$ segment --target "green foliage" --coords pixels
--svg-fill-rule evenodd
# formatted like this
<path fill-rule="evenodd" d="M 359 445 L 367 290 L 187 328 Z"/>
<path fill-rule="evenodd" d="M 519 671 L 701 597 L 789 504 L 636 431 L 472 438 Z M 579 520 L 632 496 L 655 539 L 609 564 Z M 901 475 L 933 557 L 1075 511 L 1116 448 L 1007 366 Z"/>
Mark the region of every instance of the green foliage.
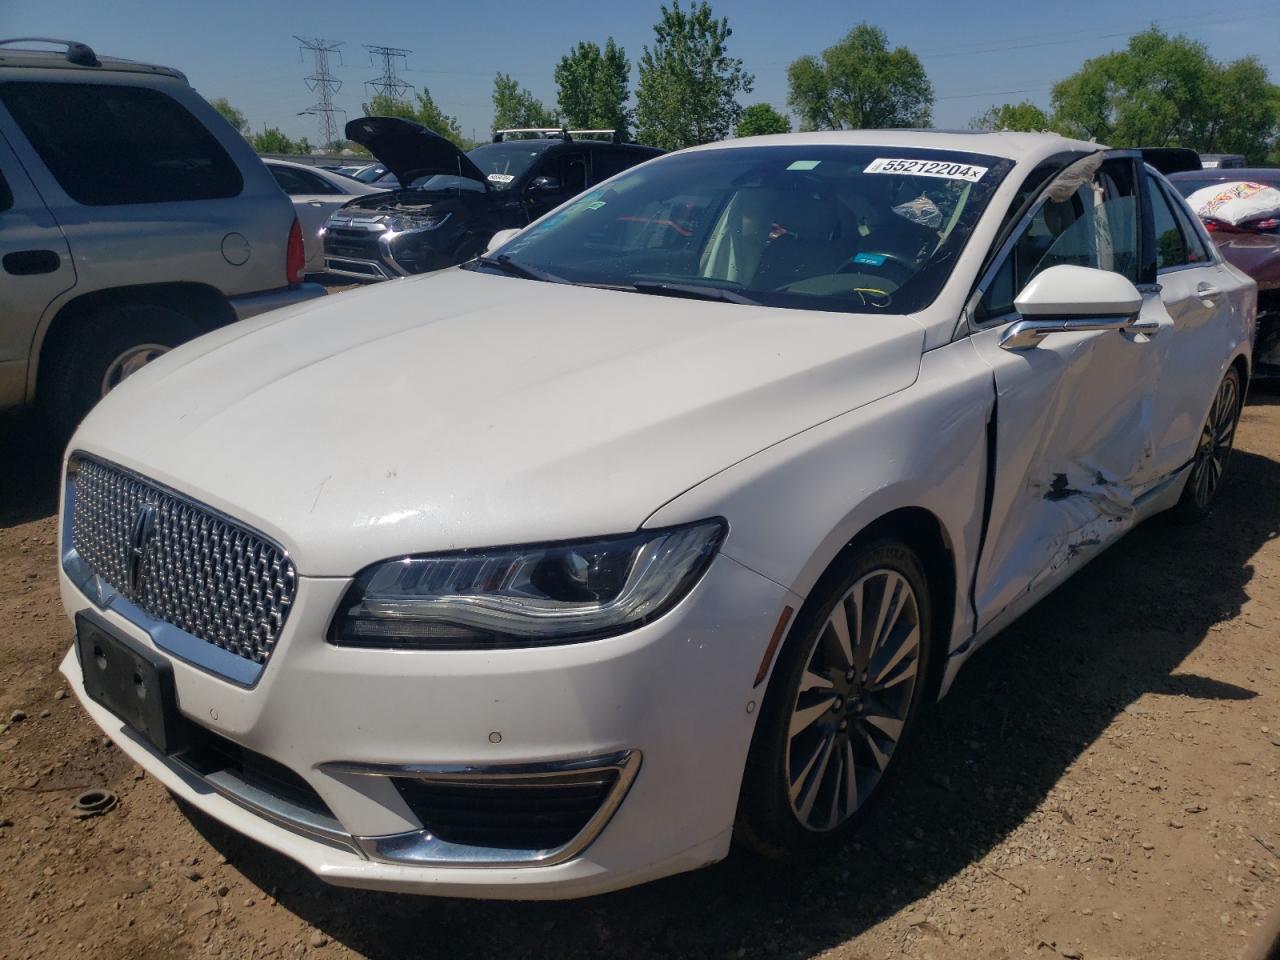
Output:
<path fill-rule="evenodd" d="M 820 58 L 810 55 L 797 59 L 788 67 L 789 104 L 799 116 L 802 129 L 849 129 L 929 126 L 934 98 L 933 88 L 918 57 L 904 46 L 889 50 L 887 36 L 883 30 L 864 22 L 856 26 L 838 43 L 824 50 Z"/>
<path fill-rule="evenodd" d="M 759 135 L 788 133 L 792 130 L 790 118 L 776 110 L 769 103 L 756 103 L 745 108 L 737 125 L 736 134 L 739 138 Z"/>
<path fill-rule="evenodd" d="M 1077 136 L 1096 139 L 1116 147 L 1157 146 L 1184 146 L 1209 153 L 1241 153 L 1254 162 L 1264 159 L 1274 142 L 1280 122 L 1280 95 L 1260 62 L 1252 56 L 1225 65 L 1211 58 L 1205 45 L 1181 35 L 1172 37 L 1153 27 L 1130 38 L 1127 48 L 1086 61 L 1079 71 L 1053 86 L 1054 127 Z"/>
<path fill-rule="evenodd" d="M 432 97 L 428 89 L 424 88 L 416 96 L 416 104 L 384 94 L 375 94 L 364 107 L 367 116 L 395 117 L 414 121 L 448 139 L 463 149 L 468 149 L 472 144 L 463 134 L 456 118 L 443 113 Z"/>
<path fill-rule="evenodd" d="M 210 101 L 211 106 L 239 133 L 243 136 L 248 134 L 249 124 L 244 114 L 236 108 L 223 96 Z"/>
<path fill-rule="evenodd" d="M 556 65 L 554 75 L 557 84 L 559 109 L 564 123 L 571 128 L 617 129 L 625 139 L 631 123 L 631 113 L 628 109 L 630 64 L 623 49 L 610 36 L 603 50 L 596 44 L 581 42 Z"/>
<path fill-rule="evenodd" d="M 732 32 L 726 19 L 715 19 L 709 3 L 694 1 L 686 11 L 674 0 L 671 6 L 661 5 L 661 18 L 655 26 L 654 48 L 645 47 L 640 61 L 636 116 L 639 142 L 668 149 L 675 149 L 725 138 L 742 117 L 742 108 L 736 101 L 737 94 L 750 92 L 755 78 L 743 70 L 741 60 L 727 55 L 727 41 Z"/>
<path fill-rule="evenodd" d="M 312 153 L 312 148 L 308 141 L 305 137 L 297 141 L 292 140 L 276 127 L 269 127 L 248 138 L 251 145 L 258 154 L 298 154 L 303 155 Z"/>
<path fill-rule="evenodd" d="M 1029 101 L 1023 101 L 1016 104 L 1006 103 L 999 105 L 994 105 L 971 121 L 970 128 L 975 130 L 1036 132 L 1050 130 L 1050 118 L 1042 109 Z"/>
<path fill-rule="evenodd" d="M 557 118 L 538 100 L 509 75 L 498 73 L 495 77 L 492 99 L 494 110 L 493 129 L 558 126 Z"/>

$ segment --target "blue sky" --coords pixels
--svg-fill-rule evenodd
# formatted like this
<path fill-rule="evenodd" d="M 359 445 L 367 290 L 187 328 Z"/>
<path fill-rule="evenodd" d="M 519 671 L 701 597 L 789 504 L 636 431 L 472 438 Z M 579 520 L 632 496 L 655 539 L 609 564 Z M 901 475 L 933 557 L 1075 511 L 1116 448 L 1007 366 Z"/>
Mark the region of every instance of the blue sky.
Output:
<path fill-rule="evenodd" d="M 538 0 L 441 3 L 436 0 L 255 0 L 0 0 L 0 35 L 74 38 L 87 42 L 100 53 L 179 67 L 205 97 L 226 96 L 247 115 L 253 127 L 278 126 L 290 135 L 318 139 L 315 118 L 296 115 L 315 100 L 302 81 L 311 65 L 301 60 L 294 33 L 344 42 L 342 62 L 333 71 L 344 84 L 335 101 L 354 118 L 367 96 L 363 82 L 376 74 L 363 43 L 410 48 L 404 80 L 429 90 L 446 112 L 457 116 L 465 133 L 485 136 L 491 117 L 490 92 L 495 71 L 509 72 L 549 105 L 555 99 L 552 66 L 576 41 L 616 37 L 635 64 L 651 37 L 659 0 Z M 1205 4 L 1200 0 L 1076 0 L 1069 4 L 1039 0 L 999 0 L 858 4 L 845 0 L 715 0 L 712 8 L 734 28 L 729 48 L 756 77 L 755 89 L 744 102 L 767 101 L 785 110 L 787 63 L 802 54 L 820 52 L 863 18 L 886 29 L 892 45 L 907 45 L 920 56 L 936 89 L 935 125 L 962 126 L 992 103 L 1028 99 L 1047 106 L 1050 84 L 1073 71 L 1084 59 L 1124 46 L 1128 35 L 1155 22 L 1172 33 L 1186 33 L 1205 42 L 1215 57 L 1226 60 L 1255 53 L 1280 80 L 1280 0 Z"/>

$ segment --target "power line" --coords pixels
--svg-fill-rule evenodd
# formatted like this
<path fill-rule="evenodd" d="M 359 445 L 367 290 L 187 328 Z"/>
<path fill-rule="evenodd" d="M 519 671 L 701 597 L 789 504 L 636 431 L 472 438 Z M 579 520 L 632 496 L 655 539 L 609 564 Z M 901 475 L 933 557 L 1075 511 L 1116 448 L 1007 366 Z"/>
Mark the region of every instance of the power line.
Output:
<path fill-rule="evenodd" d="M 403 69 L 408 70 L 406 56 L 413 51 L 407 49 L 365 44 L 365 49 L 369 51 L 371 64 L 377 67 L 380 59 L 382 72 L 379 77 L 366 81 L 365 85 L 368 90 L 399 100 L 404 98 L 406 93 L 414 89 L 413 85 L 397 77 L 396 66 L 398 60 Z"/>
<path fill-rule="evenodd" d="M 306 38 L 294 35 L 300 44 L 300 57 L 310 50 L 313 57 L 313 74 L 305 78 L 308 89 L 318 94 L 319 100 L 298 115 L 310 114 L 318 117 L 321 131 L 321 146 L 326 147 L 339 139 L 336 114 L 342 114 L 345 121 L 346 111 L 333 105 L 333 95 L 342 88 L 342 81 L 334 77 L 330 71 L 329 54 L 337 54 L 339 65 L 342 61 L 340 49 L 342 44 L 315 38 Z"/>

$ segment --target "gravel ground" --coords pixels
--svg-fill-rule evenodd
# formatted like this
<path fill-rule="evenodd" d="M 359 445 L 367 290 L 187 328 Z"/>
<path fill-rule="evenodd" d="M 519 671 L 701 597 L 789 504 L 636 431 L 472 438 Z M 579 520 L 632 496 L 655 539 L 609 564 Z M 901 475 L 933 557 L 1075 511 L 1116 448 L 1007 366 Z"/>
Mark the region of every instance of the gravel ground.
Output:
<path fill-rule="evenodd" d="M 706 870 L 592 900 L 558 904 L 496 904 L 372 894 L 328 888 L 296 865 L 177 804 L 104 740 L 64 688 L 56 667 L 71 637 L 55 592 L 55 458 L 32 420 L 0 421 L 0 766 L 0 957 L 197 958 L 619 957 L 1054 958 L 1225 958 L 1238 956 L 1280 901 L 1280 660 L 1275 647 L 1280 608 L 1280 398 L 1262 393 L 1247 408 L 1219 508 L 1207 524 L 1181 529 L 1156 519 L 1133 533 L 975 657 L 948 698 L 927 716 L 890 801 L 880 806 L 854 844 L 813 866 L 783 869 L 739 855 Z M 75 820 L 70 801 L 89 786 L 115 790 L 120 805 L 97 819 Z"/>

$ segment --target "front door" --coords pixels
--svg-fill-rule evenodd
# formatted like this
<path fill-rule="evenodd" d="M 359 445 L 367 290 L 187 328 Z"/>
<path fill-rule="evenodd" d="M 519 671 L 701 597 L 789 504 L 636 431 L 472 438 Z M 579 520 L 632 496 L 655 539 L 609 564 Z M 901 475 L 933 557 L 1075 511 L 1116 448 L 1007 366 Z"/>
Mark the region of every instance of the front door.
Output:
<path fill-rule="evenodd" d="M 1014 348 L 1001 340 L 1018 317 L 1012 300 L 1038 272 L 1054 265 L 1071 264 L 1116 271 L 1139 283 L 1142 223 L 1137 182 L 1140 171 L 1133 157 L 1095 154 L 1068 167 L 1049 185 L 1034 211 L 1007 247 L 1005 256 L 984 279 L 984 290 L 973 314 L 975 348 L 992 369 L 997 401 L 994 428 L 994 477 L 987 530 L 976 575 L 974 597 L 979 629 L 1007 610 L 1014 614 L 1130 526 L 1153 453 L 1152 410 L 1168 338 L 1121 331 L 1054 333 L 1030 347 Z M 1168 325 L 1168 316 L 1157 295 L 1146 296 L 1140 320 Z"/>

